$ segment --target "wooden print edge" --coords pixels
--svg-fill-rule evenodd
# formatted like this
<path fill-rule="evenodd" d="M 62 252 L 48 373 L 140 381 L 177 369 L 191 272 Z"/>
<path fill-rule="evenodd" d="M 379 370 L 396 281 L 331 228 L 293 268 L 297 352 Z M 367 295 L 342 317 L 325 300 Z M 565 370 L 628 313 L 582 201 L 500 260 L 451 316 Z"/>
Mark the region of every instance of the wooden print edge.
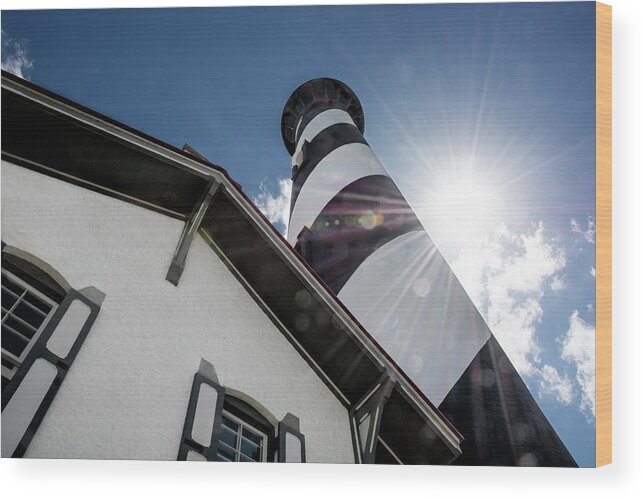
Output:
<path fill-rule="evenodd" d="M 596 466 L 598 467 L 612 462 L 612 264 L 612 114 L 612 6 L 596 2 L 596 9 L 596 346 Z"/>

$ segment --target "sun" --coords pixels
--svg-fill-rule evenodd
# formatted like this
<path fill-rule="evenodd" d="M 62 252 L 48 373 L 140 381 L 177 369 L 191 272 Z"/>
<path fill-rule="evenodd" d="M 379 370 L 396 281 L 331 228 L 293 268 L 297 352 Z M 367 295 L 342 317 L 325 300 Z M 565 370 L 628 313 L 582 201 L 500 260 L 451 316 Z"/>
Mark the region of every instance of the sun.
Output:
<path fill-rule="evenodd" d="M 439 247 L 453 251 L 476 240 L 482 239 L 501 223 L 505 221 L 507 216 L 507 194 L 501 173 L 470 160 L 439 169 L 439 173 L 431 175 L 431 179 L 423 184 L 423 192 L 419 214 L 428 232 Z"/>

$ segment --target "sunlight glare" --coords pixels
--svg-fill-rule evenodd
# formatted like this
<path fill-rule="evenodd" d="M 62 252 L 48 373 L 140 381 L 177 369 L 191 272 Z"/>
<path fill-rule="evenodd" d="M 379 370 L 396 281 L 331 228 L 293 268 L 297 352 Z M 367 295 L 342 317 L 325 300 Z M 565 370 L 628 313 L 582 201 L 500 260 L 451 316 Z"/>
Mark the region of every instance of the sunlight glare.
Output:
<path fill-rule="evenodd" d="M 425 182 L 426 188 L 422 210 L 422 217 L 426 222 L 426 229 L 439 247 L 445 244 L 459 246 L 467 240 L 484 238 L 503 218 L 506 206 L 506 194 L 503 188 L 503 183 L 498 173 L 471 160 L 464 159 L 460 164 L 441 171 L 439 175 L 434 175 L 430 182 Z"/>

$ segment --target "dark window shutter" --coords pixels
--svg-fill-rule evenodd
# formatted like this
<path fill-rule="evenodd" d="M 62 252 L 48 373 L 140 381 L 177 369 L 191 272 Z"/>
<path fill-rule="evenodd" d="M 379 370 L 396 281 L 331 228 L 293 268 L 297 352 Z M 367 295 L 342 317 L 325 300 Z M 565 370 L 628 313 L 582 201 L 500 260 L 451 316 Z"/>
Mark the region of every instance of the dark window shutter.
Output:
<path fill-rule="evenodd" d="M 300 431 L 298 418 L 290 413 L 287 413 L 285 417 L 278 423 L 278 439 L 279 443 L 278 460 L 281 463 L 306 463 L 305 446 L 305 440 L 304 436 Z"/>
<path fill-rule="evenodd" d="M 199 370 L 194 376 L 177 460 L 217 461 L 217 446 L 221 424 L 225 392 L 223 387 L 219 384 L 213 366 L 203 359 Z"/>

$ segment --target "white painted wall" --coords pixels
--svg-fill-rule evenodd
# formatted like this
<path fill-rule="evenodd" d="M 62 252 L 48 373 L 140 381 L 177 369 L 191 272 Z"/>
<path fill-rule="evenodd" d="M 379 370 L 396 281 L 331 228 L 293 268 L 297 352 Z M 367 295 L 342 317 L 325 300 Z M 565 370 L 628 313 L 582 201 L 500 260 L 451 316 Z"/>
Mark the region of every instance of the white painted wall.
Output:
<path fill-rule="evenodd" d="M 309 462 L 354 462 L 347 412 L 199 236 L 194 241 L 178 289 L 164 279 L 183 226 L 180 222 L 162 215 L 19 167 L 2 161 L 2 238 L 6 243 L 29 252 L 50 264 L 76 288 L 94 285 L 106 294 L 99 316 L 27 452 L 25 457 L 176 460 L 193 375 L 202 357 L 214 364 L 221 383 L 252 396 L 280 419 L 289 411 L 299 417 Z"/>

